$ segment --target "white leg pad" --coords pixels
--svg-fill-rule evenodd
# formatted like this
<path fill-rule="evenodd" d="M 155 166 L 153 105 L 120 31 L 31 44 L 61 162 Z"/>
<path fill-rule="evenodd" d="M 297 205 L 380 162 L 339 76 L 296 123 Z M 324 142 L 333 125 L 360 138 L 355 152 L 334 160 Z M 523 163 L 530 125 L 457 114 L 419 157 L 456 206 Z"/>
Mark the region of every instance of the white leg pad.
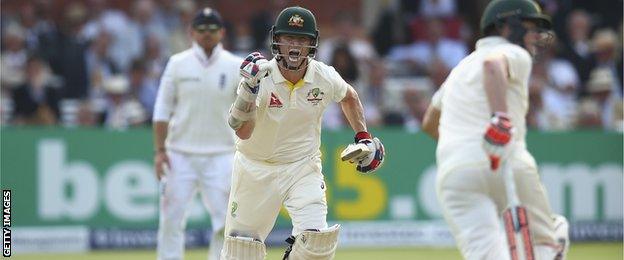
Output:
<path fill-rule="evenodd" d="M 562 260 L 566 259 L 566 256 L 569 249 L 570 244 L 569 233 L 569 224 L 567 220 L 564 216 L 558 215 L 554 215 L 553 219 L 555 228 L 555 237 L 557 244 L 561 247 L 556 259 L 558 260 Z"/>
<path fill-rule="evenodd" d="M 554 260 L 557 255 L 557 248 L 552 245 L 535 245 L 534 248 L 535 259 L 538 260 Z"/>
<path fill-rule="evenodd" d="M 324 260 L 333 259 L 334 257 L 338 242 L 338 238 L 340 225 L 337 224 L 333 226 L 319 231 L 305 231 L 298 235 L 297 235 L 288 259 L 291 260 Z"/>
<path fill-rule="evenodd" d="M 266 256 L 266 248 L 263 242 L 256 239 L 245 237 L 235 237 L 227 236 L 224 243 L 223 248 L 221 252 L 221 260 L 263 260 Z"/>

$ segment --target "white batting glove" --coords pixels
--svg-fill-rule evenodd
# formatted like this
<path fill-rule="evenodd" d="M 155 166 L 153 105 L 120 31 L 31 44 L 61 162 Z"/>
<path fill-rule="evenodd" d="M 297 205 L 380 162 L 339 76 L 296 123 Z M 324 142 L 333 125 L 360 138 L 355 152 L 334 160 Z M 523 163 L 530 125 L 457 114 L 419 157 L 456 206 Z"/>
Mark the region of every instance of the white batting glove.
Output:
<path fill-rule="evenodd" d="M 249 54 L 242 63 L 239 70 L 240 74 L 243 78 L 244 83 L 246 84 L 252 94 L 257 94 L 259 89 L 259 84 L 261 79 L 268 75 L 269 71 L 269 66 L 268 61 L 260 52 L 254 52 Z"/>
<path fill-rule="evenodd" d="M 358 132 L 355 136 L 355 142 L 358 144 L 363 144 L 367 146 L 370 153 L 364 153 L 362 157 L 354 158 L 357 163 L 356 170 L 361 173 L 366 174 L 370 174 L 374 172 L 380 168 L 383 164 L 385 157 L 385 148 L 381 142 L 377 137 L 373 138 L 371 134 L 367 132 Z"/>

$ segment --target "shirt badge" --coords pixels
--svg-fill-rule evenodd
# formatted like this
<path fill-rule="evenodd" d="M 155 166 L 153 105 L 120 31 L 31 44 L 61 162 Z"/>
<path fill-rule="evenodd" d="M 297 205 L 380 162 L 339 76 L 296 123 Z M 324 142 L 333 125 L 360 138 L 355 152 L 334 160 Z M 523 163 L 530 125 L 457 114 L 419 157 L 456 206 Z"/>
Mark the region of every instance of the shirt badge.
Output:
<path fill-rule="evenodd" d="M 277 107 L 280 108 L 284 105 L 282 103 L 277 96 L 272 91 L 271 94 L 269 106 L 269 108 L 273 107 Z"/>
<path fill-rule="evenodd" d="M 321 100 L 322 102 L 322 100 L 324 96 L 324 92 L 321 92 L 319 88 L 314 88 L 310 90 L 307 95 L 307 101 L 314 105 L 318 105 Z"/>

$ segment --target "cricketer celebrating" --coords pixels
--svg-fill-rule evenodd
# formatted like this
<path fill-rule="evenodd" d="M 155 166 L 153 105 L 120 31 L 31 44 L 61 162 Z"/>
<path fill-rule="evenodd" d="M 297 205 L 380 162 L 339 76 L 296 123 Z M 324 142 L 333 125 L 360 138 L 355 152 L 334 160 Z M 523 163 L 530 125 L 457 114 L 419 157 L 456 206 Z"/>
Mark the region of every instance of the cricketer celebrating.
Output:
<path fill-rule="evenodd" d="M 318 45 L 318 32 L 314 15 L 307 9 L 300 7 L 290 7 L 281 11 L 271 31 L 271 48 L 274 58 L 268 62 L 260 53 L 251 53 L 240 67 L 242 78 L 238 88 L 237 98 L 231 108 L 229 123 L 239 138 L 233 169 L 231 195 L 229 199 L 230 209 L 226 217 L 225 242 L 221 255 L 222 259 L 264 259 L 266 252 L 264 241 L 271 230 L 278 215 L 281 205 L 285 205 L 293 224 L 292 236 L 287 240 L 291 245 L 285 254 L 284 259 L 332 259 L 336 251 L 339 225 L 328 227 L 326 220 L 327 208 L 324 179 L 321 169 L 320 146 L 321 119 L 324 111 L 331 101 L 339 103 L 355 134 L 355 142 L 371 148 L 354 155 L 352 159 L 358 163 L 357 170 L 364 173 L 373 172 L 381 166 L 384 153 L 382 143 L 367 132 L 361 103 L 355 90 L 343 80 L 333 68 L 313 59 Z"/>
<path fill-rule="evenodd" d="M 484 35 L 477 43 L 475 51 L 461 61 L 452 71 L 433 100 L 433 105 L 427 110 L 423 129 L 435 137 L 439 133 L 437 152 L 438 173 L 436 183 L 436 190 L 443 212 L 463 256 L 467 259 L 510 259 L 510 253 L 500 228 L 500 214 L 506 206 L 507 199 L 503 177 L 499 170 L 505 162 L 510 165 L 520 201 L 527 209 L 535 259 L 559 259 L 564 256 L 567 245 L 567 221 L 560 216 L 554 218 L 544 189 L 540 181 L 535 160 L 527 150 L 525 141 L 526 127 L 525 116 L 528 109 L 528 82 L 533 59 L 552 37 L 549 31 L 551 24 L 549 17 L 543 14 L 536 3 L 528 0 L 496 0 L 489 3 L 481 19 L 481 30 Z M 436 124 L 439 116 L 439 130 Z M 557 242 L 556 237 L 565 240 Z"/>
<path fill-rule="evenodd" d="M 169 60 L 161 80 L 155 105 L 153 120 L 155 155 L 154 162 L 157 176 L 163 185 L 160 201 L 160 216 L 157 253 L 159 259 L 182 259 L 184 251 L 184 233 L 186 208 L 198 189 L 200 191 L 202 202 L 210 214 L 213 233 L 210 243 L 210 259 L 218 259 L 223 242 L 223 230 L 229 194 L 235 139 L 227 125 L 229 106 L 235 98 L 237 85 L 240 80 L 238 69 L 241 59 L 224 50 L 220 42 L 224 34 L 223 22 L 219 14 L 213 9 L 206 8 L 199 11 L 192 22 L 191 35 L 194 43 L 190 49 L 174 55 Z"/>

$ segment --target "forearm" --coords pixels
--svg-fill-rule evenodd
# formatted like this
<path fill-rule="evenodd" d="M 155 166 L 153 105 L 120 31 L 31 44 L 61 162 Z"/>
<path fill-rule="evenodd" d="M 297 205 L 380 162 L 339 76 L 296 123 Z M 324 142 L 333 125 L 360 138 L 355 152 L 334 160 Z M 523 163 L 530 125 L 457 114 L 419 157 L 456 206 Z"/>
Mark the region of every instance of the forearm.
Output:
<path fill-rule="evenodd" d="M 439 134 L 438 130 L 441 111 L 436 108 L 432 106 L 429 106 L 426 111 L 424 117 L 422 126 L 422 130 L 434 139 L 438 141 Z"/>
<path fill-rule="evenodd" d="M 241 81 L 239 85 L 236 98 L 230 109 L 229 113 L 228 124 L 235 132 L 238 137 L 244 140 L 249 138 L 254 130 L 256 113 L 257 108 L 255 103 L 257 98 L 257 89 L 255 93 L 251 92 L 245 83 Z"/>
<path fill-rule="evenodd" d="M 342 109 L 344 114 L 348 121 L 352 129 L 356 132 L 367 132 L 367 128 L 366 125 L 363 111 L 363 107 L 359 99 L 358 95 L 352 87 L 349 88 L 345 97 L 340 103 Z"/>
<path fill-rule="evenodd" d="M 506 93 L 508 86 L 506 63 L 506 61 L 503 57 L 499 57 L 486 60 L 483 65 L 484 75 L 483 74 L 484 87 L 491 112 L 507 112 Z"/>
<path fill-rule="evenodd" d="M 168 122 L 166 121 L 155 121 L 153 125 L 153 133 L 154 151 L 165 151 L 165 142 L 168 132 Z"/>

